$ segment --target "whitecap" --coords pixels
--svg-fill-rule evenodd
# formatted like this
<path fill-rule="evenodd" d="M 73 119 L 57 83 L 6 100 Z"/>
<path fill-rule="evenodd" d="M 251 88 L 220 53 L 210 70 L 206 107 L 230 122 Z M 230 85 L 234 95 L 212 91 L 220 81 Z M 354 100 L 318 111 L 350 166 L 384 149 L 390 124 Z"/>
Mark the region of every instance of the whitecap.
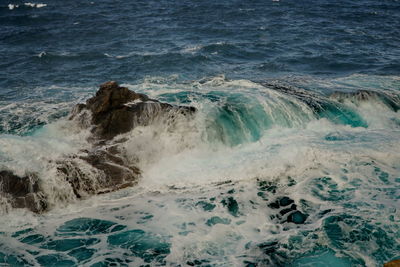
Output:
<path fill-rule="evenodd" d="M 243 258 L 236 255 L 245 255 L 250 259 L 260 260 L 259 245 L 273 239 L 280 246 L 290 246 L 289 241 L 301 237 L 299 253 L 313 250 L 315 244 L 331 244 L 324 225 L 328 217 L 347 213 L 350 221 L 356 223 L 353 227 L 341 220 L 339 238 L 351 235 L 354 227 L 377 229 L 385 228 L 398 230 L 394 219 L 398 214 L 396 203 L 400 147 L 398 130 L 385 125 L 384 121 L 397 114 L 374 101 L 361 103 L 353 108 L 369 120 L 367 128 L 336 124 L 325 118 L 313 118 L 311 110 L 293 96 L 248 80 L 230 80 L 221 75 L 181 84 L 178 76 L 162 77 L 146 77 L 142 82 L 126 86 L 156 98 L 168 94 L 194 92 L 190 104 L 199 110 L 193 120 L 176 117 L 172 131 L 162 123 L 137 128 L 124 135 L 129 139 L 119 144 L 131 161 L 139 158 L 143 175 L 137 186 L 75 202 L 66 198 L 70 205 L 59 207 L 43 215 L 35 216 L 14 210 L 13 214 L 3 216 L 0 230 L 10 232 L 2 236 L 6 245 L 16 250 L 25 251 L 27 245 L 20 242 L 26 236 L 33 236 L 31 231 L 14 238 L 11 232 L 29 227 L 36 233 L 52 239 L 63 238 L 57 229 L 65 223 L 78 217 L 94 218 L 119 223 L 129 230 L 136 229 L 168 238 L 170 254 L 165 257 L 165 265 L 175 265 L 195 259 L 206 259 L 210 265 L 222 259 L 230 266 L 242 266 Z M 62 121 L 57 124 L 51 124 L 33 137 L 0 136 L 0 151 L 13 161 L 4 162 L 13 170 L 32 167 L 43 171 L 46 190 L 52 190 L 54 201 L 68 196 L 68 184 L 59 184 L 45 159 L 53 159 L 89 146 L 84 140 L 88 137 L 69 122 Z M 260 140 L 231 147 L 209 142 L 203 136 L 207 121 L 213 118 L 209 110 L 224 103 L 229 94 L 243 98 L 243 104 L 258 106 L 262 109 L 288 114 L 293 121 L 302 121 L 290 127 L 276 125 L 266 130 Z M 309 215 L 305 224 L 291 224 L 276 220 L 278 213 L 268 205 L 279 196 L 289 196 L 300 209 Z M 105 256 L 119 258 L 130 251 L 117 246 L 111 250 L 107 242 L 108 236 L 116 233 L 107 232 L 95 235 L 103 240 L 96 245 L 90 264 Z M 353 243 L 350 256 L 360 258 L 369 266 L 377 265 L 373 257 L 369 258 L 380 239 L 371 235 L 371 240 Z M 16 102 L 0 108 L 1 113 L 6 110 L 25 115 L 30 111 Z M 40 253 L 48 253 L 46 239 L 33 247 Z M 234 215 L 225 204 L 231 198 L 239 209 Z M 352 76 L 344 81 L 364 84 L 364 76 L 356 77 Z M 205 96 L 195 98 L 195 94 L 220 97 L 220 102 L 211 102 Z M 394 88 L 398 78 L 386 78 Z M 221 218 L 220 223 L 214 224 L 207 223 L 214 218 Z M 262 183 L 270 184 L 274 191 L 262 188 Z M 137 257 L 127 254 L 127 258 L 136 264 Z M 70 89 L 71 93 L 76 93 L 82 96 L 82 90 Z M 337 80 L 328 80 L 333 86 L 340 86 Z M 362 224 L 358 217 L 374 223 Z M 397 240 L 387 231 L 388 240 Z M 373 83 L 377 83 L 376 78 L 369 76 Z M 301 112 L 308 116 L 299 117 Z"/>
<path fill-rule="evenodd" d="M 46 5 L 48 4 L 40 3 L 33 3 L 27 2 L 25 3 L 24 4 L 24 5 L 29 7 L 36 8 L 40 8 L 48 6 Z"/>
<path fill-rule="evenodd" d="M 145 54 L 147 53 L 141 54 L 133 52 L 123 55 L 112 55 L 108 53 L 104 53 L 104 55 L 110 58 L 114 58 L 119 59 L 127 58 L 133 56 L 139 56 L 137 55 L 141 56 L 150 55 L 152 54 Z"/>
<path fill-rule="evenodd" d="M 194 53 L 200 50 L 205 46 L 201 45 L 194 45 L 192 46 L 186 46 L 183 50 L 182 48 L 182 53 Z"/>
<path fill-rule="evenodd" d="M 15 4 L 9 4 L 8 6 L 9 10 L 12 10 L 19 7 L 19 5 Z"/>

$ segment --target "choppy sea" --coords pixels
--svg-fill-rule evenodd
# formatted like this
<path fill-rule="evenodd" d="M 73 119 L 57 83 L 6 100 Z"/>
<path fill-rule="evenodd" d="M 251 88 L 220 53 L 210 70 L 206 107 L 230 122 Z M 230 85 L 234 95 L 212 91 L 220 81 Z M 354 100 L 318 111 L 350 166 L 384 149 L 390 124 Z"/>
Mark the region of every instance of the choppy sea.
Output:
<path fill-rule="evenodd" d="M 45 214 L 35 214 L 23 209 L 11 209 L 3 202 L 0 206 L 0 266 L 355 266 L 379 266 L 400 256 L 400 2 L 396 0 L 309 0 L 200 1 L 72 0 L 35 0 L 31 2 L 16 0 L 0 0 L 0 170 L 7 169 L 22 175 L 33 171 L 39 174 L 52 208 Z M 137 128 L 126 134 L 127 140 L 123 145 L 130 158 L 135 159 L 143 174 L 137 186 L 81 200 L 71 197 L 69 184 L 58 180 L 51 162 L 89 146 L 85 133 L 69 124 L 66 118 L 71 108 L 94 94 L 100 84 L 113 79 L 130 89 L 173 104 L 195 106 L 198 111 L 192 120 L 179 122 L 173 132 L 160 123 Z"/>

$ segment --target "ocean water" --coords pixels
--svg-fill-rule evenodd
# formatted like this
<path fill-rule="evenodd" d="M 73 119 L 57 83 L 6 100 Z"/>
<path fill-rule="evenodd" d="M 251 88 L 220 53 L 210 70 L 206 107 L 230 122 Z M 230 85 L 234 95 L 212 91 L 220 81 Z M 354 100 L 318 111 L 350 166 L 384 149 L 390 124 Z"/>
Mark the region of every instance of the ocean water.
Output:
<path fill-rule="evenodd" d="M 32 2 L 9 0 L 0 2 L 0 170 L 9 169 L 20 175 L 30 172 L 37 172 L 52 209 L 44 214 L 36 214 L 20 209 L 11 209 L 3 200 L 0 204 L 0 266 L 368 266 L 379 266 L 400 256 L 400 2 L 396 0 L 316 1 L 277 0 L 271 1 L 197 1 L 44 0 Z M 160 122 L 144 127 L 138 127 L 123 136 L 128 140 L 119 144 L 128 159 L 144 171 L 137 186 L 80 200 L 74 198 L 71 187 L 56 175 L 55 161 L 90 146 L 87 132 L 78 128 L 67 116 L 72 107 L 93 95 L 100 84 L 114 79 L 130 89 L 173 104 L 195 106 L 198 111 L 192 120 L 180 119 L 171 126 Z"/>

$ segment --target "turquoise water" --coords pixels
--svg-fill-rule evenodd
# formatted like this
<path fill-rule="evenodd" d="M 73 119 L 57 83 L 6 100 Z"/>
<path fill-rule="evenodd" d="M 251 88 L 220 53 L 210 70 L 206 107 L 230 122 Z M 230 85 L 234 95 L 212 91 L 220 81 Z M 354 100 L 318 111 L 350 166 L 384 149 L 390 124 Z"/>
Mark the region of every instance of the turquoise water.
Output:
<path fill-rule="evenodd" d="M 0 265 L 9 266 L 364 266 L 377 266 L 400 257 L 400 100 L 399 51 L 400 7 L 398 1 L 254 1 L 250 2 L 222 1 L 76 1 L 55 1 L 29 3 L 14 1 L 0 4 L 0 170 L 9 169 L 20 175 L 30 172 L 38 173 L 41 186 L 49 202 L 50 211 L 41 215 L 11 207 L 0 197 Z M 195 106 L 198 111 L 192 119 L 178 117 L 174 122 L 157 121 L 147 127 L 138 127 L 123 135 L 118 145 L 128 162 L 138 166 L 144 172 L 135 187 L 78 200 L 67 182 L 57 174 L 55 162 L 90 147 L 88 133 L 66 118 L 73 106 L 92 96 L 100 83 L 113 79 L 130 89 L 173 104 Z M 83 161 L 81 168 L 90 172 Z"/>
<path fill-rule="evenodd" d="M 344 82 L 353 84 L 348 90 L 365 87 L 356 83 L 366 80 L 366 76 L 351 76 L 343 79 L 313 81 L 309 84 L 293 82 L 287 91 L 245 80 L 229 80 L 223 77 L 216 77 L 200 84 L 196 81 L 189 84 L 172 81 L 126 84 L 129 88 L 172 103 L 183 103 L 195 106 L 199 111 L 194 118 L 169 125 L 159 122 L 149 126 L 136 128 L 126 135 L 128 141 L 120 144 L 127 154 L 127 159 L 135 161 L 143 171 L 143 176 L 136 187 L 78 201 L 71 197 L 69 184 L 62 184 L 53 171 L 55 167 L 47 159 L 59 158 L 87 146 L 83 132 L 64 119 L 56 119 L 38 130 L 35 125 L 20 136 L 4 134 L 0 140 L 3 165 L 16 171 L 39 171 L 52 206 L 50 213 L 35 215 L 23 210 L 10 210 L 4 214 L 2 227 L 1 262 L 11 265 L 69 266 L 73 265 L 98 266 L 377 266 L 399 256 L 399 220 L 398 211 L 400 178 L 399 173 L 399 116 L 396 112 L 398 77 L 390 77 L 394 86 L 382 92 L 391 99 L 390 105 L 382 95 L 374 95 L 365 100 L 350 94 L 345 97 L 327 93 L 328 88 L 333 88 Z M 318 91 L 311 87 L 318 82 L 328 87 Z M 381 77 L 369 76 L 374 82 Z"/>

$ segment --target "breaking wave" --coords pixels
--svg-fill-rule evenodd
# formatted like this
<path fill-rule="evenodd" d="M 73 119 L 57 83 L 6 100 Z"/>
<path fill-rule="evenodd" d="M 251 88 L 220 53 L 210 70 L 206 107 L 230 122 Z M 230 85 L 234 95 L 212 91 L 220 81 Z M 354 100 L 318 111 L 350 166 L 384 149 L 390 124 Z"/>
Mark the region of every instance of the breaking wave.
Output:
<path fill-rule="evenodd" d="M 56 174 L 54 162 L 67 155 L 77 153 L 90 145 L 86 140 L 88 133 L 61 115 L 53 120 L 43 120 L 43 124 L 31 123 L 26 112 L 16 112 L 25 106 L 4 106 L 4 110 L 16 116 L 23 126 L 18 126 L 19 132 L 3 126 L 0 141 L 0 160 L 2 169 L 9 169 L 21 175 L 37 170 L 54 209 L 47 214 L 37 217 L 24 211 L 14 210 L 3 216 L 5 221 L 18 222 L 24 216 L 33 216 L 28 224 L 15 223 L 3 224 L 0 258 L 20 263 L 49 265 L 53 260 L 67 264 L 91 265 L 101 261 L 129 265 L 151 264 L 158 265 L 185 263 L 190 266 L 211 264 L 217 266 L 262 264 L 270 266 L 294 265 L 329 261 L 343 266 L 380 264 L 394 257 L 398 251 L 399 225 L 396 221 L 398 197 L 400 150 L 400 97 L 395 77 L 392 86 L 372 90 L 366 86 L 345 86 L 343 80 L 330 81 L 336 85 L 342 84 L 342 91 L 333 85 L 315 88 L 312 81 L 305 86 L 304 80 L 266 81 L 228 80 L 223 75 L 179 84 L 175 79 L 149 78 L 138 84 L 125 84 L 129 88 L 165 102 L 196 107 L 198 111 L 194 118 L 177 117 L 174 122 L 159 120 L 148 126 L 140 126 L 125 134 L 115 137 L 126 159 L 140 167 L 143 172 L 140 181 L 134 187 L 77 201 L 68 183 L 61 183 Z M 58 114 L 58 109 L 44 103 L 50 114 Z M 366 80 L 365 76 L 353 77 L 346 80 Z M 80 217 L 84 210 L 85 218 Z"/>

